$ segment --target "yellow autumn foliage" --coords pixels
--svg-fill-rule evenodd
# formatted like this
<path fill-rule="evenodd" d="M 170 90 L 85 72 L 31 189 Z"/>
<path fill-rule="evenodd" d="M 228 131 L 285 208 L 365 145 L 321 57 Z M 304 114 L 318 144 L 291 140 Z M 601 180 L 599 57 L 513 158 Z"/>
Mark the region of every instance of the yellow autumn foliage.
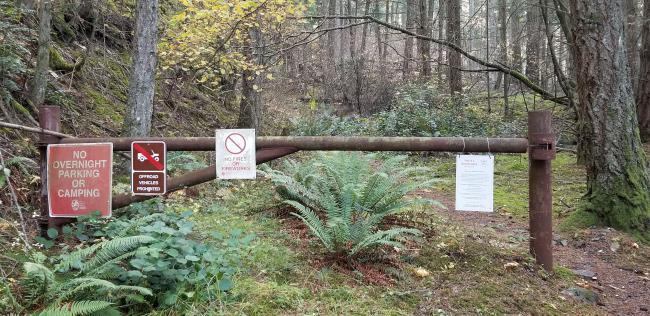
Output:
<path fill-rule="evenodd" d="M 237 76 L 244 70 L 254 70 L 258 76 L 265 71 L 265 66 L 251 59 L 247 52 L 253 44 L 250 37 L 251 30 L 257 31 L 265 40 L 271 41 L 279 37 L 284 30 L 286 19 L 303 13 L 314 0 L 180 0 L 184 8 L 169 19 L 164 35 L 159 44 L 160 63 L 163 70 L 180 70 L 194 76 L 197 82 L 217 86 L 222 77 Z"/>

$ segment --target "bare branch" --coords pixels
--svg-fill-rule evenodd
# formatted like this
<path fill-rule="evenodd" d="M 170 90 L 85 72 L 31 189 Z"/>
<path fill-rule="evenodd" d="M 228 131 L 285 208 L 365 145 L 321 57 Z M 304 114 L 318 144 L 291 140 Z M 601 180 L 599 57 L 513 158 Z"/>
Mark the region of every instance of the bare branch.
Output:
<path fill-rule="evenodd" d="M 511 76 L 538 94 L 544 99 L 560 104 L 567 105 L 571 105 L 567 97 L 557 97 L 552 93 L 544 89 L 533 82 L 523 74 L 509 67 L 487 61 L 475 56 L 453 43 L 443 40 L 421 35 L 400 27 L 382 21 L 371 16 L 366 15 L 364 16 L 306 16 L 301 18 L 306 19 L 331 19 L 354 20 L 369 20 L 382 26 L 422 40 L 430 41 L 447 47 L 459 53 L 469 59 L 485 67 L 492 68 L 502 72 Z"/>

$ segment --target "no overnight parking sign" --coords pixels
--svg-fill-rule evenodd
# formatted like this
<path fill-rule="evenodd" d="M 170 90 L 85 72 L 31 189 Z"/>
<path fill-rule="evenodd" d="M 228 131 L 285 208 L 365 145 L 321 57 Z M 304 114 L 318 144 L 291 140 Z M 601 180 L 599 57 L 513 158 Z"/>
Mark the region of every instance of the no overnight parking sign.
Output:
<path fill-rule="evenodd" d="M 95 211 L 99 211 L 102 217 L 109 217 L 111 213 L 112 156 L 113 148 L 112 143 L 95 143 L 91 144 L 52 144 L 47 147 L 47 186 L 50 217 L 76 217 L 88 214 Z"/>

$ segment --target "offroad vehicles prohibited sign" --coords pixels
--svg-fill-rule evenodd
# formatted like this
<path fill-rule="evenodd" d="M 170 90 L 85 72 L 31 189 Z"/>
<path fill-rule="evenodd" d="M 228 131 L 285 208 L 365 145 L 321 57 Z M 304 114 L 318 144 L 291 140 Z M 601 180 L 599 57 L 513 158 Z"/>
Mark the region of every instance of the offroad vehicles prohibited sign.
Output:
<path fill-rule="evenodd" d="M 161 141 L 137 141 L 131 143 L 132 175 L 131 179 L 132 185 L 132 193 L 135 195 L 160 195 L 166 193 L 166 144 Z"/>

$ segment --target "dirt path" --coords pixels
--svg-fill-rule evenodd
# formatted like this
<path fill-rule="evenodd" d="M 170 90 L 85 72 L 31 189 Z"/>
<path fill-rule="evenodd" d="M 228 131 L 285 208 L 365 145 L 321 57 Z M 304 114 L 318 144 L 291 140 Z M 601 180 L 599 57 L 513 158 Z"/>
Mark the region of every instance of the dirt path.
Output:
<path fill-rule="evenodd" d="M 614 315 L 650 315 L 650 247 L 637 244 L 627 236 L 610 229 L 589 229 L 573 236 L 554 234 L 554 253 L 555 265 L 574 270 L 580 270 L 582 280 L 576 280 L 576 287 L 589 289 L 598 295 L 598 304 L 606 313 Z M 499 213 L 463 212 L 453 211 L 454 207 L 453 198 L 447 193 L 436 191 L 432 192 L 428 191 L 417 194 L 424 197 L 435 199 L 447 206 L 447 210 L 437 210 L 444 218 L 470 231 L 488 231 L 499 239 L 517 243 L 519 247 L 528 248 L 528 224 L 522 219 Z M 567 296 L 561 292 L 557 295 Z"/>

